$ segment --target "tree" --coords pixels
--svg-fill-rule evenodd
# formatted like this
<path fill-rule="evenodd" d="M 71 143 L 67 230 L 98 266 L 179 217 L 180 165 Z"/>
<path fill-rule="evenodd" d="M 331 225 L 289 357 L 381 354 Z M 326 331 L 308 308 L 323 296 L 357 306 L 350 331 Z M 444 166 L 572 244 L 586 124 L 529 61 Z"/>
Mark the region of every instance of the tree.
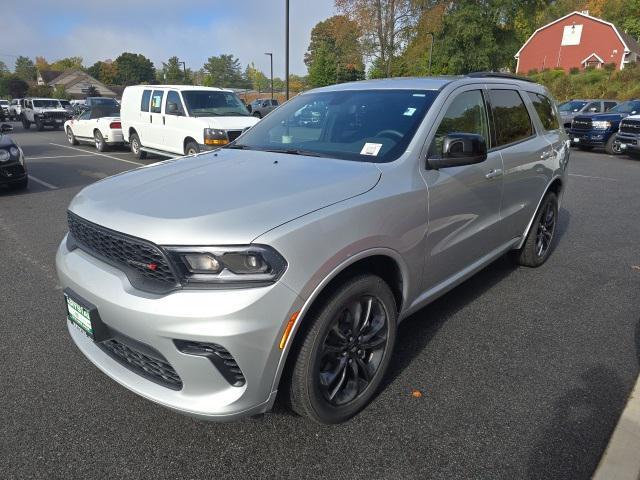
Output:
<path fill-rule="evenodd" d="M 58 60 L 54 62 L 50 65 L 50 69 L 56 71 L 63 71 L 71 69 L 84 70 L 83 64 L 83 58 L 78 56 L 74 57 L 66 57 Z"/>
<path fill-rule="evenodd" d="M 336 9 L 345 15 L 359 26 L 359 30 L 364 53 L 372 62 L 377 60 L 387 77 L 391 75 L 393 59 L 399 52 L 406 42 L 407 36 L 418 18 L 418 12 L 417 7 L 421 2 L 417 0 L 335 0 Z"/>
<path fill-rule="evenodd" d="M 50 69 L 50 65 L 44 56 L 36 56 L 35 59 L 35 64 L 38 70 L 40 71 L 44 70 L 48 70 Z"/>
<path fill-rule="evenodd" d="M 6 64 L 2 61 L 0 61 L 0 77 L 2 77 L 7 75 L 10 73 L 8 68 Z"/>
<path fill-rule="evenodd" d="M 5 76 L 0 77 L 0 96 L 4 97 L 8 96 L 12 98 L 21 98 L 25 96 L 28 89 L 28 84 L 22 79 L 14 74 L 10 74 Z"/>
<path fill-rule="evenodd" d="M 155 69 L 152 61 L 140 54 L 124 52 L 115 60 L 118 72 L 118 84 L 125 85 L 129 85 L 152 82 L 155 80 Z"/>
<path fill-rule="evenodd" d="M 206 72 L 205 85 L 209 86 L 245 88 L 247 84 L 243 77 L 239 61 L 230 54 L 221 54 L 223 55 L 209 57 L 208 61 L 204 64 L 203 68 Z"/>
<path fill-rule="evenodd" d="M 20 56 L 16 59 L 14 71 L 15 75 L 24 80 L 28 82 L 31 81 L 35 81 L 37 76 L 37 71 L 35 66 L 32 60 L 27 57 Z"/>
<path fill-rule="evenodd" d="M 270 90 L 270 79 L 264 73 L 257 69 L 253 63 L 246 67 L 244 75 L 249 87 L 259 92 Z"/>
<path fill-rule="evenodd" d="M 53 87 L 46 85 L 32 85 L 28 87 L 28 95 L 32 97 L 51 97 L 53 93 Z"/>
<path fill-rule="evenodd" d="M 53 92 L 52 97 L 54 98 L 61 99 L 65 99 L 69 100 L 71 98 L 69 94 L 66 91 L 66 89 L 64 85 L 56 85 Z"/>
<path fill-rule="evenodd" d="M 162 69 L 158 70 L 158 79 L 162 82 L 170 84 L 188 84 L 189 82 L 182 67 L 182 64 L 177 56 L 173 56 L 168 59 L 167 63 L 163 63 Z"/>
<path fill-rule="evenodd" d="M 85 93 L 86 97 L 93 97 L 100 96 L 100 92 L 99 91 L 94 85 L 90 85 L 87 89 Z"/>
<path fill-rule="evenodd" d="M 315 87 L 355 80 L 364 78 L 364 65 L 359 36 L 359 28 L 357 23 L 342 15 L 337 15 L 319 23 L 312 29 L 310 45 L 305 55 L 305 60 L 309 73 L 309 83 Z"/>

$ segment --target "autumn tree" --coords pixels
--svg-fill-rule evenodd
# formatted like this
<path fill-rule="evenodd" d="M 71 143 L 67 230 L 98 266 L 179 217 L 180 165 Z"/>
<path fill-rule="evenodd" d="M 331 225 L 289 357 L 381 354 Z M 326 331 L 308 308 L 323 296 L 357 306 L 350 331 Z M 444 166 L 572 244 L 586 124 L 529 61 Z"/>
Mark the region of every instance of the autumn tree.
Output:
<path fill-rule="evenodd" d="M 259 92 L 259 93 L 270 89 L 270 79 L 263 72 L 259 70 L 255 67 L 254 63 L 252 63 L 245 68 L 244 76 L 248 83 L 251 88 Z"/>
<path fill-rule="evenodd" d="M 38 70 L 42 71 L 43 70 L 49 70 L 51 66 L 44 56 L 36 56 L 35 59 L 35 64 Z"/>
<path fill-rule="evenodd" d="M 63 71 L 71 69 L 78 70 L 83 70 L 83 58 L 78 56 L 73 57 L 67 57 L 57 60 L 50 65 L 50 69 L 56 71 Z"/>
<path fill-rule="evenodd" d="M 310 45 L 305 55 L 305 63 L 308 68 L 310 85 L 315 87 L 355 80 L 364 78 L 364 66 L 362 50 L 359 40 L 359 27 L 357 23 L 344 15 L 337 15 L 319 23 L 312 29 Z"/>

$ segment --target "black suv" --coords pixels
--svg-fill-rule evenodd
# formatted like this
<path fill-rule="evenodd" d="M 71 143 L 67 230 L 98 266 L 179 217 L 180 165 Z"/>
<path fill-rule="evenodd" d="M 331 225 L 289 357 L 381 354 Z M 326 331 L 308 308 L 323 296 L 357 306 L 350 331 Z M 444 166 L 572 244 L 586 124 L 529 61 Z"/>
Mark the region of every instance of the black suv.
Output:
<path fill-rule="evenodd" d="M 8 134 L 7 136 L 6 133 L 13 130 L 12 126 L 8 124 L 2 124 L 0 127 L 0 186 L 6 185 L 14 188 L 23 189 L 27 187 L 28 181 L 28 177 L 23 153 L 21 149 Z"/>

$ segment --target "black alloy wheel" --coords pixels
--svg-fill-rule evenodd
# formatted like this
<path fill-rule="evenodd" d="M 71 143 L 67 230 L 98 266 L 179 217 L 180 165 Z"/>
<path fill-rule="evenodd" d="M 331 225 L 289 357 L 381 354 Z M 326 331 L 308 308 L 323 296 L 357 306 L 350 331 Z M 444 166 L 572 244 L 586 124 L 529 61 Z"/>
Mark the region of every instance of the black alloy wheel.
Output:
<path fill-rule="evenodd" d="M 515 252 L 515 261 L 521 265 L 532 267 L 537 267 L 543 264 L 549 258 L 558 220 L 558 198 L 555 192 L 550 191 L 545 196 L 536 214 L 526 239 L 522 247 Z"/>
<path fill-rule="evenodd" d="M 536 235 L 536 255 L 541 258 L 545 257 L 551 245 L 556 225 L 556 211 L 552 202 L 547 202 L 539 223 Z"/>

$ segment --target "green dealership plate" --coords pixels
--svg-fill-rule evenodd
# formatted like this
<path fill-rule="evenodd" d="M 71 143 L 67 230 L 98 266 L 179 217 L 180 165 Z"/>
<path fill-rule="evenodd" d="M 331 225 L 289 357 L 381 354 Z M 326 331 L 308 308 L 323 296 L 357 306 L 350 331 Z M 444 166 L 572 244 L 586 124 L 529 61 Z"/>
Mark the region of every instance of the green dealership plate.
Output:
<path fill-rule="evenodd" d="M 67 309 L 67 318 L 92 338 L 94 334 L 91 319 L 90 311 L 75 300 L 65 293 L 65 297 Z"/>

